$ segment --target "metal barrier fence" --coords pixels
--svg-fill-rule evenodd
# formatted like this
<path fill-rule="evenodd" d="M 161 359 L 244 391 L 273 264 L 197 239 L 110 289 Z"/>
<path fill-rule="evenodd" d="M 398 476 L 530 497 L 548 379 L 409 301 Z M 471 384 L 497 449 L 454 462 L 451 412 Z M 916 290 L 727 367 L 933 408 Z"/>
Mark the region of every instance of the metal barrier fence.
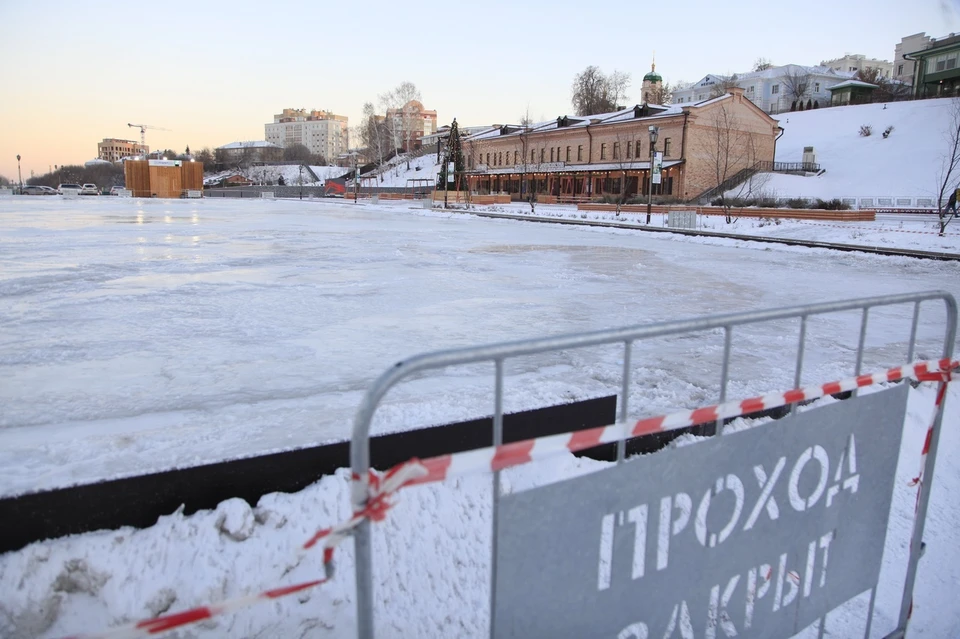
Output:
<path fill-rule="evenodd" d="M 503 442 L 503 394 L 505 361 L 513 358 L 602 345 L 623 344 L 623 365 L 617 425 L 628 421 L 633 347 L 637 341 L 723 329 L 724 341 L 720 378 L 719 403 L 726 401 L 734 328 L 789 319 L 800 319 L 794 364 L 794 388 L 800 387 L 804 361 L 807 326 L 810 317 L 847 311 L 861 311 L 859 339 L 854 366 L 854 376 L 861 376 L 870 309 L 899 305 L 914 305 L 905 362 L 913 360 L 922 302 L 942 300 L 946 311 L 942 357 L 952 359 L 957 327 L 957 302 L 948 292 L 934 291 L 924 293 L 883 296 L 853 300 L 738 313 L 615 329 L 422 354 L 396 364 L 383 373 L 367 391 L 355 416 L 350 451 L 353 482 L 351 492 L 353 512 L 363 511 L 373 493 L 370 483 L 370 429 L 374 414 L 387 392 L 400 382 L 416 374 L 452 366 L 487 362 L 494 363 L 493 398 L 494 447 Z M 928 446 L 922 473 L 924 480 L 919 494 L 897 629 L 887 637 L 902 637 L 907 627 L 936 458 L 942 415 L 940 406 L 928 437 Z M 361 639 L 373 639 L 374 625 L 371 533 L 369 520 L 363 520 L 354 531 L 358 622 L 358 634 Z M 493 617 L 497 578 L 498 517 L 500 494 L 500 474 L 496 470 L 493 475 L 491 602 L 491 635 L 494 627 Z M 866 633 L 868 637 L 877 593 L 875 584 L 871 590 Z M 624 459 L 626 427 L 618 437 L 618 465 Z M 798 400 L 787 400 L 792 410 Z M 825 625 L 821 622 L 819 632 L 823 635 Z M 717 434 L 722 434 L 718 421 Z"/>
<path fill-rule="evenodd" d="M 878 209 L 929 210 L 934 213 L 937 209 L 937 198 L 928 196 L 924 197 L 902 196 L 873 196 L 869 197 L 840 197 L 840 201 L 854 209 Z"/>

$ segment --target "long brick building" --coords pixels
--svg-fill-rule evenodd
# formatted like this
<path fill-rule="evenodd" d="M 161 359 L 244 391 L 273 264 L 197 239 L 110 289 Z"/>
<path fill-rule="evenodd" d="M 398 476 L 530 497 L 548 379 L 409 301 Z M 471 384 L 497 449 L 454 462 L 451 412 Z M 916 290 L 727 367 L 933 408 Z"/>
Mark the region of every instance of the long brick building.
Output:
<path fill-rule="evenodd" d="M 475 192 L 507 192 L 518 196 L 532 192 L 560 197 L 600 197 L 605 194 L 631 196 L 646 193 L 650 171 L 650 126 L 658 127 L 658 137 L 655 150 L 663 153 L 661 184 L 653 184 L 653 194 L 665 199 L 690 200 L 761 161 L 773 162 L 779 123 L 743 96 L 743 89 L 734 88 L 726 95 L 699 103 L 665 106 L 644 104 L 611 113 L 587 116 L 562 116 L 553 121 L 528 127 L 508 126 L 495 127 L 469 137 L 464 140 L 469 186 Z"/>

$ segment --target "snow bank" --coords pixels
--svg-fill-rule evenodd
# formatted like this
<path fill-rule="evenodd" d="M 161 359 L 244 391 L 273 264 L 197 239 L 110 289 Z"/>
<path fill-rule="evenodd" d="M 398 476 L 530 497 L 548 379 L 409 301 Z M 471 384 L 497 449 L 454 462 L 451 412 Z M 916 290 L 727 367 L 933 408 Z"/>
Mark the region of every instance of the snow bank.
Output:
<path fill-rule="evenodd" d="M 315 578 L 321 573 L 319 553 L 300 555 L 296 549 L 316 530 L 348 517 L 348 473 L 343 470 L 296 494 L 268 494 L 253 508 L 238 499 L 221 503 L 217 509 L 185 517 L 180 512 L 162 518 L 151 529 L 107 531 L 34 544 L 19 552 L 0 555 L 0 635 L 7 637 L 53 637 L 93 630 Z M 472 476 L 404 490 L 386 521 L 374 525 L 375 590 L 377 635 L 383 637 L 487 637 L 488 631 L 491 520 L 489 476 Z M 960 634 L 960 610 L 954 604 L 960 579 L 960 550 L 955 542 L 960 510 L 951 496 L 960 488 L 960 389 L 951 387 L 926 536 L 927 550 L 919 572 L 911 632 L 919 636 L 946 637 Z M 355 637 L 352 547 L 348 541 L 337 552 L 337 573 L 332 582 L 306 592 L 197 625 L 184 636 L 203 637 L 302 636 Z M 909 484 L 918 467 L 921 448 L 932 412 L 935 386 L 928 384 L 911 390 L 872 635 L 879 638 L 892 629 L 898 613 L 915 493 Z M 507 494 L 607 467 L 606 463 L 564 455 L 553 460 L 504 471 L 502 484 Z M 862 635 L 865 602 L 862 596 L 827 617 L 830 634 L 847 638 Z M 741 422 L 730 425 L 732 431 L 749 425 Z"/>

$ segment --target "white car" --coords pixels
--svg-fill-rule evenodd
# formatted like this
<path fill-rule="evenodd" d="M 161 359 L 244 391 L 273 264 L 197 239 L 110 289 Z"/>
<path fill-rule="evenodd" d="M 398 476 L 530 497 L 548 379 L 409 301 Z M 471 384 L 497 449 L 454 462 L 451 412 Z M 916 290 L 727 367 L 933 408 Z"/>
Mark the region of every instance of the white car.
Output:
<path fill-rule="evenodd" d="M 78 184 L 59 184 L 57 190 L 58 194 L 65 196 L 78 196 L 81 192 L 83 187 Z"/>
<path fill-rule="evenodd" d="M 81 188 L 80 195 L 100 195 L 97 185 L 90 183 L 85 183 Z"/>

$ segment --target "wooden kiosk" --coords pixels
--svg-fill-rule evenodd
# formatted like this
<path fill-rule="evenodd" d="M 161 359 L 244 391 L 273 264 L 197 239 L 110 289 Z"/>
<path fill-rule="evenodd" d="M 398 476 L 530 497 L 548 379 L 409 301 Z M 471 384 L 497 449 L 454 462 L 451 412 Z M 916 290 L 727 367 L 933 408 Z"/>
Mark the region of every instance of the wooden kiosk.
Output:
<path fill-rule="evenodd" d="M 131 191 L 133 197 L 179 198 L 185 196 L 186 191 L 191 190 L 203 191 L 203 164 L 198 162 L 175 160 L 154 160 L 124 160 L 125 188 Z"/>

